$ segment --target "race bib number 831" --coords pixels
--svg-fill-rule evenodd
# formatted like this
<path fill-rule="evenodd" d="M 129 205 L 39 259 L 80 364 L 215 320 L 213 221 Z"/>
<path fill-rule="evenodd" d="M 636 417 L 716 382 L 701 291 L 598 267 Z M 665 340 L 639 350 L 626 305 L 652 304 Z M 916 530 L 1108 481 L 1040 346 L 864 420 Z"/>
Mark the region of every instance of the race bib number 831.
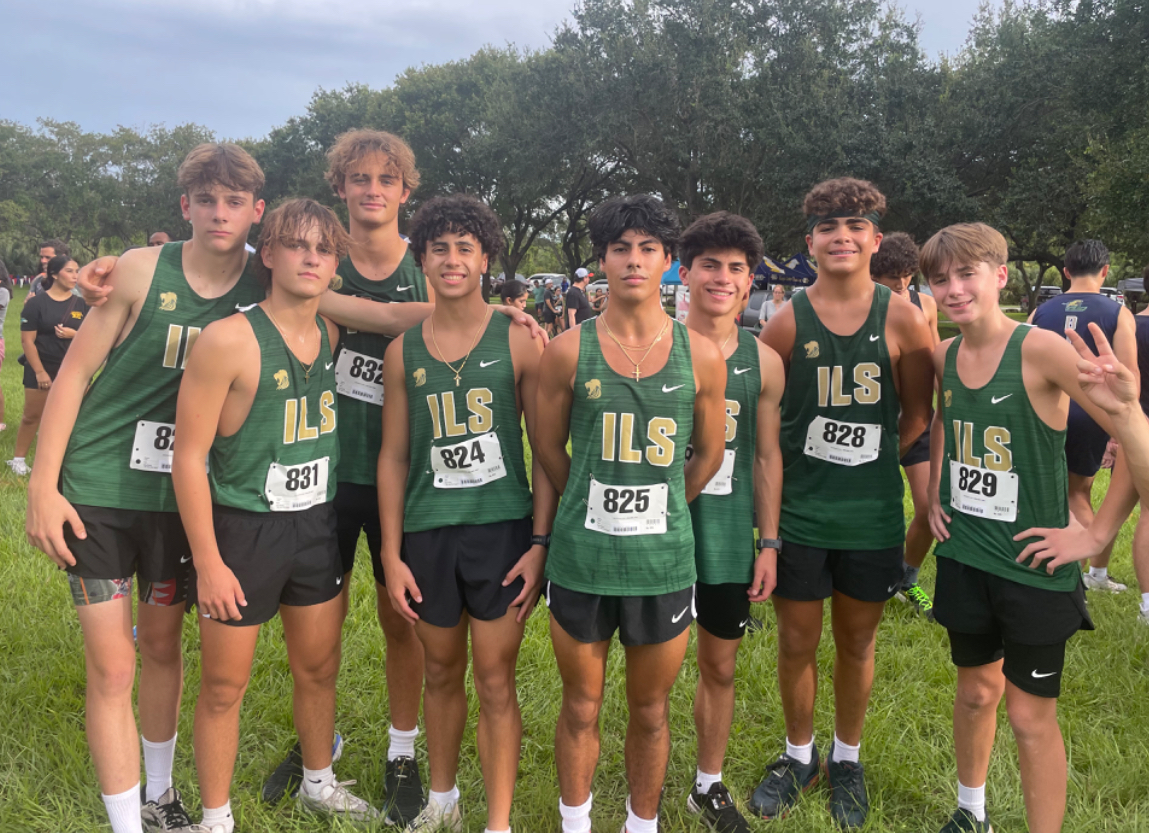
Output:
<path fill-rule="evenodd" d="M 270 510 L 274 512 L 295 511 L 302 511 L 326 502 L 327 496 L 329 465 L 329 457 L 324 457 L 317 460 L 290 466 L 272 463 L 269 468 L 265 485 L 265 494 L 269 503 Z"/>

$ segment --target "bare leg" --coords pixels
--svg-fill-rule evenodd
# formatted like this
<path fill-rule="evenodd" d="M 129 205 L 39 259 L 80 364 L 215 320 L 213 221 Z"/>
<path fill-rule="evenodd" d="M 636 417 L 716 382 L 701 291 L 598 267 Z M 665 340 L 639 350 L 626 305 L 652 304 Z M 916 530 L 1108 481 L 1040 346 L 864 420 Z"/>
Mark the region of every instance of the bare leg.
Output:
<path fill-rule="evenodd" d="M 430 789 L 439 792 L 448 792 L 455 786 L 462 738 L 467 719 L 467 698 L 465 688 L 465 677 L 468 659 L 467 640 L 469 618 L 464 611 L 458 624 L 452 628 L 439 628 L 420 620 L 416 625 L 416 631 L 424 649 L 426 675 L 424 707 L 427 713 L 435 717 L 427 721 L 426 730 L 430 771 Z"/>
<path fill-rule="evenodd" d="M 929 506 L 928 499 L 929 462 L 925 462 L 905 469 L 905 473 L 910 486 L 914 511 L 914 516 L 907 529 L 904 559 L 910 566 L 916 568 L 921 566 L 934 542 L 934 538 L 929 526 L 928 517 Z"/>
<path fill-rule="evenodd" d="M 813 739 L 813 715 L 817 686 L 816 651 L 822 634 L 823 601 L 796 601 L 772 596 L 778 627 L 778 678 L 788 741 L 796 745 L 806 745 Z"/>
<path fill-rule="evenodd" d="M 392 726 L 401 731 L 409 731 L 417 728 L 420 703 L 423 692 L 424 668 L 424 648 L 415 631 L 415 627 L 394 610 L 385 586 L 376 583 L 378 619 L 385 637 L 386 650 L 385 667 L 388 701 Z"/>
<path fill-rule="evenodd" d="M 516 690 L 516 665 L 525 625 L 514 621 L 520 610 L 516 607 L 510 610 L 501 619 L 490 621 L 471 620 L 473 667 L 475 686 L 480 705 L 477 736 L 477 742 L 488 806 L 487 830 L 505 830 L 510 828 L 510 815 L 521 750 L 522 722 Z"/>
<path fill-rule="evenodd" d="M 201 683 L 195 711 L 194 732 L 195 760 L 202 802 L 205 808 L 221 808 L 228 802 L 238 745 L 240 709 L 248 683 L 260 626 L 230 626 L 214 620 L 199 617 L 201 640 Z"/>
<path fill-rule="evenodd" d="M 957 687 L 953 716 L 953 729 L 958 779 L 961 784 L 970 787 L 978 787 L 985 784 L 995 735 L 997 710 L 1005 687 L 1005 679 L 1002 673 L 1002 660 L 975 667 L 958 667 L 957 672 Z"/>
<path fill-rule="evenodd" d="M 143 737 L 154 743 L 168 742 L 176 735 L 183 684 L 182 641 L 183 621 L 186 607 L 185 603 L 169 606 L 160 606 L 141 603 L 138 607 L 138 645 L 141 658 L 140 682 L 138 700 L 140 726 Z"/>
<path fill-rule="evenodd" d="M 699 770 L 711 774 L 720 773 L 725 756 L 734 713 L 735 701 L 734 679 L 737 653 L 742 639 L 729 640 L 716 637 L 700 626 L 697 630 L 697 659 L 699 678 L 694 706 L 694 716 L 698 745 L 697 762 Z"/>
<path fill-rule="evenodd" d="M 590 798 L 592 781 L 600 752 L 599 718 L 603 697 L 606 664 L 610 642 L 582 643 L 567 634 L 552 616 L 550 620 L 551 638 L 563 687 L 562 702 L 556 728 L 555 754 L 561 801 L 569 807 L 581 806 Z"/>
<path fill-rule="evenodd" d="M 874 648 L 876 631 L 884 609 L 884 603 L 862 602 L 835 591 L 832 598 L 832 626 L 836 651 L 834 670 L 835 712 L 835 731 L 841 742 L 854 746 L 860 743 L 874 676 Z"/>
<path fill-rule="evenodd" d="M 1149 511 L 1143 510 L 1140 514 L 1135 530 L 1133 540 L 1133 559 L 1136 576 L 1141 594 L 1149 593 Z"/>
<path fill-rule="evenodd" d="M 337 597 L 322 604 L 306 606 L 281 605 L 279 610 L 284 629 L 284 634 L 293 681 L 293 712 L 296 731 L 300 741 L 304 767 L 313 771 L 331 766 L 336 704 L 336 685 L 341 657 L 342 599 Z"/>
<path fill-rule="evenodd" d="M 1091 499 L 1094 477 L 1086 477 L 1070 472 L 1068 476 L 1068 498 L 1070 510 L 1074 516 L 1082 525 L 1087 526 L 1092 522 L 1094 515 Z"/>
<path fill-rule="evenodd" d="M 650 819 L 657 816 L 670 750 L 669 713 L 669 692 L 675 681 L 685 657 L 689 636 L 688 628 L 669 642 L 625 648 L 627 669 L 627 697 L 629 712 L 625 749 L 626 770 L 633 812 L 641 818 Z"/>
<path fill-rule="evenodd" d="M 18 429 L 14 453 L 14 457 L 26 457 L 38 430 L 48 392 L 37 389 L 25 389 L 25 395 L 24 412 Z"/>
<path fill-rule="evenodd" d="M 1066 806 L 1067 778 L 1066 752 L 1056 713 L 1057 699 L 1043 698 L 1024 692 L 1007 680 L 1005 685 L 1008 716 L 1017 741 L 1022 785 L 1030 833 L 1057 833 L 1061 830 Z"/>

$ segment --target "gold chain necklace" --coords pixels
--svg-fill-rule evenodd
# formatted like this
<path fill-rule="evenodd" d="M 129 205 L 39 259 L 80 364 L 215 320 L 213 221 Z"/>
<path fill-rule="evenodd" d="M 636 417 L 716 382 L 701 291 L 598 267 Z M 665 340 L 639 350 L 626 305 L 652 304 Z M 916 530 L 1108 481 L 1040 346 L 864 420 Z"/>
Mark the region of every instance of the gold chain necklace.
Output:
<path fill-rule="evenodd" d="M 739 329 L 737 324 L 735 324 L 731 332 L 727 337 L 722 344 L 720 348 L 720 352 L 724 357 L 726 347 L 728 343 L 733 336 Z"/>
<path fill-rule="evenodd" d="M 600 317 L 606 332 L 611 339 L 618 345 L 623 352 L 624 356 L 634 365 L 634 377 L 637 382 L 641 377 L 640 366 L 645 360 L 656 344 L 660 342 L 669 324 L 670 320 L 669 316 L 665 316 L 664 323 L 656 338 L 647 346 L 645 351 L 640 359 L 636 362 L 629 354 L 628 349 L 643 349 L 640 347 L 627 347 L 614 335 L 606 321 L 605 317 Z"/>
<path fill-rule="evenodd" d="M 322 334 L 319 334 L 320 344 L 320 348 L 317 352 L 316 358 L 312 361 L 310 365 L 305 364 L 290 348 L 289 343 L 290 341 L 286 333 L 269 309 L 264 310 L 283 338 L 290 354 L 294 357 L 304 371 L 305 375 L 305 384 L 309 379 L 309 375 L 319 358 L 321 351 Z M 316 330 L 318 335 L 318 326 Z"/>
<path fill-rule="evenodd" d="M 455 374 L 455 384 L 457 388 L 460 384 L 461 378 L 461 373 L 476 345 L 487 321 L 491 313 L 491 309 L 489 306 L 487 312 L 484 316 L 477 329 L 471 346 L 457 370 L 453 365 L 444 358 L 445 355 L 438 345 L 436 340 L 434 314 L 430 318 L 430 325 L 433 344 L 440 359 Z"/>

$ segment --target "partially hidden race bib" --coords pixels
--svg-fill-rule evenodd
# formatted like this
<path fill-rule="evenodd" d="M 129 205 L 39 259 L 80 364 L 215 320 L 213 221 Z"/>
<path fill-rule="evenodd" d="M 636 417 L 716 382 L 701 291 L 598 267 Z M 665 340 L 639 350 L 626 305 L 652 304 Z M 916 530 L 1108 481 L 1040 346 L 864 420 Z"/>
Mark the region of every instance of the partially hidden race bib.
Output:
<path fill-rule="evenodd" d="M 329 465 L 329 457 L 324 457 L 317 460 L 290 466 L 272 463 L 269 468 L 265 485 L 265 494 L 272 512 L 287 512 L 302 511 L 326 502 L 327 496 Z"/>
<path fill-rule="evenodd" d="M 135 470 L 171 474 L 175 436 L 175 426 L 167 423 L 141 420 L 137 422 L 131 457 L 129 463 L 130 468 Z"/>
<path fill-rule="evenodd" d="M 337 383 L 337 392 L 342 395 L 359 400 L 382 406 L 384 401 L 383 368 L 383 360 L 374 358 L 343 348 L 336 362 L 335 372 Z"/>
<path fill-rule="evenodd" d="M 646 486 L 614 486 L 600 483 L 591 477 L 587 502 L 587 513 L 584 526 L 588 529 L 615 536 L 628 536 L 654 534 L 664 534 L 667 530 L 667 512 L 669 488 L 665 483 Z"/>
<path fill-rule="evenodd" d="M 445 489 L 472 488 L 478 487 L 505 477 L 507 473 L 498 436 L 494 431 L 448 446 L 432 446 L 430 453 L 435 487 Z"/>
<path fill-rule="evenodd" d="M 881 426 L 877 424 L 863 424 L 832 420 L 819 416 L 813 419 L 808 428 L 804 452 L 808 456 L 838 465 L 849 466 L 858 466 L 878 459 L 881 439 Z"/>
<path fill-rule="evenodd" d="M 703 494 L 718 496 L 730 495 L 732 491 L 732 485 L 736 453 L 736 449 L 725 449 L 722 463 L 718 471 L 702 490 Z"/>
<path fill-rule="evenodd" d="M 997 521 L 1012 523 L 1016 521 L 1019 483 L 1017 474 L 1010 472 L 999 472 L 964 464 L 956 460 L 950 460 L 950 475 L 951 507 L 966 514 Z"/>

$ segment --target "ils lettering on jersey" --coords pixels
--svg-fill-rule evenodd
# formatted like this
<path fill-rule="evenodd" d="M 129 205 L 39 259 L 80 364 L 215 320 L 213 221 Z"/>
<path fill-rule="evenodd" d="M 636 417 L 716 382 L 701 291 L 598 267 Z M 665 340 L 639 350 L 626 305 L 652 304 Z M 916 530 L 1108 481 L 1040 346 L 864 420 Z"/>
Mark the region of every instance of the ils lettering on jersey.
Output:
<path fill-rule="evenodd" d="M 443 438 L 464 437 L 468 432 L 474 435 L 484 434 L 495 429 L 492 407 L 493 395 L 492 390 L 485 388 L 471 388 L 465 395 L 468 416 L 461 421 L 457 420 L 456 403 L 456 395 L 454 391 L 448 391 L 441 394 L 427 394 L 426 399 L 432 423 L 433 439 L 438 440 Z"/>
<path fill-rule="evenodd" d="M 848 406 L 854 402 L 861 404 L 874 404 L 879 402 L 881 397 L 880 368 L 878 364 L 871 362 L 863 362 L 855 366 L 852 373 L 854 386 L 853 390 L 848 392 L 843 389 L 844 374 L 842 366 L 821 366 L 817 368 L 818 388 L 818 407 Z"/>
<path fill-rule="evenodd" d="M 1018 475 L 1012 472 L 1011 432 L 1003 427 L 989 426 L 983 432 L 983 447 L 985 452 L 980 458 L 973 454 L 974 423 L 952 420 L 957 458 L 949 461 L 951 507 L 966 514 L 1004 522 L 1016 522 L 1019 487 Z"/>
<path fill-rule="evenodd" d="M 587 529 L 614 536 L 631 536 L 653 534 L 664 534 L 667 530 L 667 511 L 669 488 L 666 483 L 638 486 L 617 486 L 600 483 L 591 476 L 587 501 L 587 512 L 584 525 Z"/>
<path fill-rule="evenodd" d="M 163 367 L 171 369 L 185 369 L 193 345 L 202 329 L 198 327 L 185 327 L 180 325 L 170 324 L 168 329 L 163 357 Z"/>
<path fill-rule="evenodd" d="M 738 401 L 726 399 L 725 404 L 726 409 L 725 430 L 725 442 L 729 443 L 735 440 L 737 433 L 737 418 L 741 409 L 741 405 Z"/>
<path fill-rule="evenodd" d="M 646 432 L 647 446 L 640 450 L 641 441 L 635 438 L 635 415 L 631 413 L 604 412 L 602 426 L 602 460 L 608 462 L 641 463 L 645 454 L 646 463 L 667 468 L 674 461 L 675 445 L 673 438 L 677 432 L 677 424 L 674 419 L 666 417 L 654 417 L 648 421 Z"/>
<path fill-rule="evenodd" d="M 384 399 L 383 370 L 383 360 L 371 357 L 345 348 L 340 353 L 335 369 L 338 394 L 377 405 L 382 407 Z"/>
<path fill-rule="evenodd" d="M 312 424 L 308 411 L 308 402 L 306 397 L 292 398 L 285 400 L 283 443 L 288 446 L 294 443 L 316 439 L 320 436 L 334 431 L 336 427 L 335 397 L 331 391 L 323 391 L 319 397 L 319 407 L 320 411 L 318 424 Z"/>

